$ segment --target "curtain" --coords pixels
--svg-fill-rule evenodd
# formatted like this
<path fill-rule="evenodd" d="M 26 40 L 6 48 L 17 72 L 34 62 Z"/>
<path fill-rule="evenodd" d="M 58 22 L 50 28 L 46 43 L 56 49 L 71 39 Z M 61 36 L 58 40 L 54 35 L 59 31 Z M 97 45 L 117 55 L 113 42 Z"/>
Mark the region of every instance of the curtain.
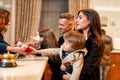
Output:
<path fill-rule="evenodd" d="M 86 9 L 90 7 L 89 5 L 89 1 L 91 0 L 69 0 L 69 13 L 73 14 L 75 19 L 76 19 L 77 14 L 80 9 Z"/>
<path fill-rule="evenodd" d="M 22 42 L 27 42 L 31 40 L 30 37 L 35 35 L 38 30 L 39 26 L 41 11 L 41 6 L 42 0 L 16 0 L 16 15 L 15 22 L 16 20 L 15 25 L 15 40 L 18 40 Z"/>

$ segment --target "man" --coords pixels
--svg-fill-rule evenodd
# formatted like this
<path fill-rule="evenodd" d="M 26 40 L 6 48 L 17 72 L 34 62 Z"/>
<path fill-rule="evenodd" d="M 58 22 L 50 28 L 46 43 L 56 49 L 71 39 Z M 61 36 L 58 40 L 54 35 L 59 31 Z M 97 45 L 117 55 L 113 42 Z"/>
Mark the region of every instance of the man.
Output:
<path fill-rule="evenodd" d="M 103 40 L 105 44 L 105 49 L 103 55 L 103 57 L 100 64 L 101 75 L 101 79 L 99 80 L 106 80 L 106 75 L 108 68 L 109 70 L 110 58 L 110 51 L 112 51 L 113 47 L 113 42 L 111 36 L 107 35 L 105 30 L 103 29 L 101 29 L 102 37 Z"/>
<path fill-rule="evenodd" d="M 60 48 L 60 47 L 64 43 L 63 34 L 74 29 L 73 23 L 74 24 L 74 16 L 68 13 L 62 13 L 62 14 L 60 14 L 60 16 L 59 16 L 58 28 L 60 30 L 60 33 L 63 35 L 59 38 L 58 43 Z M 52 74 L 54 75 L 52 76 L 51 80 L 61 80 L 60 73 L 59 69 L 61 64 L 61 60 L 60 63 L 57 63 L 56 64 L 54 63 L 54 69 Z M 56 65 L 56 66 L 55 66 Z"/>
<path fill-rule="evenodd" d="M 105 44 L 109 46 L 110 52 L 113 48 L 113 42 L 111 36 L 107 35 L 105 30 L 103 29 L 101 29 L 102 37 L 103 40 Z"/>
<path fill-rule="evenodd" d="M 59 22 L 58 29 L 59 29 L 61 34 L 63 34 L 74 29 L 74 16 L 68 13 L 63 13 L 61 14 L 60 14 L 59 18 Z M 63 36 L 61 36 L 58 41 L 59 45 L 59 48 L 64 42 Z"/>

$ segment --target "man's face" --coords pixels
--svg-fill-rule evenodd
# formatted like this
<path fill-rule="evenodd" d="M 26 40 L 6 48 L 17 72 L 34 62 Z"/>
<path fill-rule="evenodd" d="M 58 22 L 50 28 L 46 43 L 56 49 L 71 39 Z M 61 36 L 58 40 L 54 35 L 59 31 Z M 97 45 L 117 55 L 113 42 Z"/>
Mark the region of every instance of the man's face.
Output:
<path fill-rule="evenodd" d="M 58 28 L 63 35 L 65 32 L 72 30 L 70 29 L 72 29 L 71 26 L 70 21 L 66 19 L 59 19 L 59 23 Z"/>

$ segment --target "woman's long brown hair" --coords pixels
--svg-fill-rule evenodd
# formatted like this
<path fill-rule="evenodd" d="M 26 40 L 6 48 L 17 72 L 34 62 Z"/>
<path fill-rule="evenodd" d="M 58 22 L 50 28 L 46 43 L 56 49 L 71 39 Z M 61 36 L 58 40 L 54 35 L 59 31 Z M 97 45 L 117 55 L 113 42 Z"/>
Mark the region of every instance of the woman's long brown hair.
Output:
<path fill-rule="evenodd" d="M 94 38 L 93 42 L 94 40 L 98 45 L 100 47 L 101 51 L 105 49 L 103 49 L 104 47 L 104 45 L 102 39 L 101 29 L 100 18 L 98 12 L 93 9 L 82 9 L 84 10 L 80 10 L 78 13 L 78 16 L 81 11 L 87 18 L 90 22 L 90 28 L 88 32 L 88 34 L 91 34 Z"/>
<path fill-rule="evenodd" d="M 57 48 L 58 47 L 58 43 L 54 33 L 52 29 L 46 28 L 43 29 L 39 32 L 40 36 L 44 38 L 43 43 L 42 41 L 42 46 L 44 46 L 44 48 Z"/>
<path fill-rule="evenodd" d="M 10 12 L 8 10 L 0 8 L 0 34 L 2 34 L 7 31 L 7 27 L 6 27 L 8 24 L 10 20 Z"/>

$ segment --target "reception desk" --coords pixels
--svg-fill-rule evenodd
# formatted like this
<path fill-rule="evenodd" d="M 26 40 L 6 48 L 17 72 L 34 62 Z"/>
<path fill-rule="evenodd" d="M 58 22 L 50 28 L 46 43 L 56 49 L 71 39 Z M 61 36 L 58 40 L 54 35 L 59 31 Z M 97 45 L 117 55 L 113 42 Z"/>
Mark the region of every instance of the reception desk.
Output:
<path fill-rule="evenodd" d="M 120 50 L 113 50 L 112 52 L 111 50 L 110 56 L 110 60 L 111 64 L 110 62 L 110 67 L 107 73 L 106 79 L 107 78 L 106 80 L 120 80 Z"/>
<path fill-rule="evenodd" d="M 27 58 L 19 59 L 16 60 L 17 66 L 18 67 L 6 68 L 1 68 L 0 66 L 0 80 L 41 80 L 43 76 L 44 71 L 46 67 L 48 59 L 48 57 L 35 57 L 31 58 Z"/>

